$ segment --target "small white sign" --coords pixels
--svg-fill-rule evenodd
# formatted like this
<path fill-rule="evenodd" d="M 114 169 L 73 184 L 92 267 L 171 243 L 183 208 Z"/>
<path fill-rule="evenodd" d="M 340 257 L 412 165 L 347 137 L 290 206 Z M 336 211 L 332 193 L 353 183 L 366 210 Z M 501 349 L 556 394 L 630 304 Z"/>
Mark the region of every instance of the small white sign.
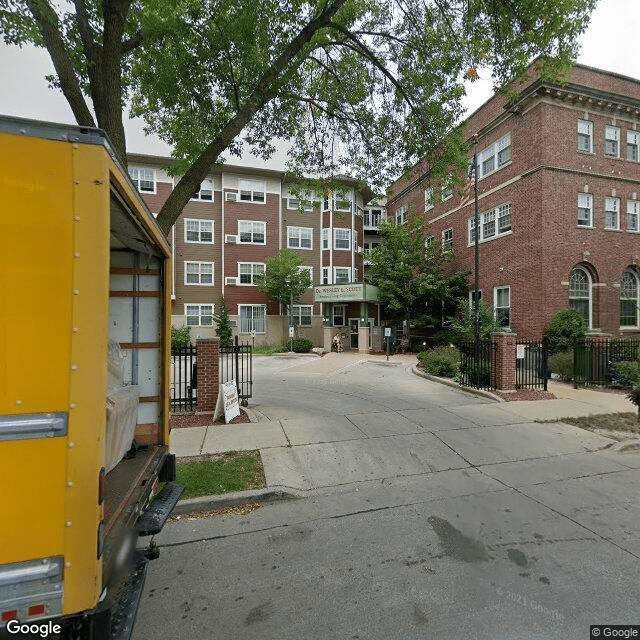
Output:
<path fill-rule="evenodd" d="M 219 385 L 219 392 L 213 419 L 214 423 L 224 411 L 225 418 L 225 422 L 228 423 L 234 418 L 239 416 L 240 412 L 237 389 L 235 380 L 231 380 Z"/>
<path fill-rule="evenodd" d="M 517 351 L 516 355 L 517 359 L 524 359 L 525 357 L 525 345 L 518 344 L 516 347 Z"/>
<path fill-rule="evenodd" d="M 385 331 L 384 334 L 385 337 L 390 337 L 391 335 L 391 329 L 390 327 L 386 327 L 384 331 Z"/>
<path fill-rule="evenodd" d="M 294 338 L 295 336 L 295 329 L 293 326 L 289 326 L 289 338 Z"/>

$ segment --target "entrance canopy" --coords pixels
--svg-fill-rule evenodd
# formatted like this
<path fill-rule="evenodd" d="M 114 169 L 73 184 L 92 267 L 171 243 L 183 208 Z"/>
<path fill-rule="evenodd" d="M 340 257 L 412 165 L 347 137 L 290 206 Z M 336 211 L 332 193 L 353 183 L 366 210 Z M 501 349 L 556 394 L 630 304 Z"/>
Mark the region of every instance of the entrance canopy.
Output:
<path fill-rule="evenodd" d="M 366 283 L 349 283 L 351 284 L 319 285 L 314 287 L 314 302 L 318 303 L 357 302 L 378 302 L 378 295 L 379 291 L 377 287 Z"/>

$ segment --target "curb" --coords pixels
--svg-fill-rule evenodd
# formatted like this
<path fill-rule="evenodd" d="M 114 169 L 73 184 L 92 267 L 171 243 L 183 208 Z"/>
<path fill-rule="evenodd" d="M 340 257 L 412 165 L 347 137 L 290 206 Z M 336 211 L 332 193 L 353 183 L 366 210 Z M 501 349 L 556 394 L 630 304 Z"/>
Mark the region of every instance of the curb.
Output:
<path fill-rule="evenodd" d="M 416 375 L 427 379 L 462 391 L 474 395 L 491 399 L 500 402 L 507 402 L 502 398 L 495 395 L 488 391 L 462 386 L 452 380 L 435 376 L 424 372 L 418 369 L 417 365 L 413 365 L 411 371 Z"/>
<path fill-rule="evenodd" d="M 254 502 L 271 503 L 279 501 L 301 498 L 294 490 L 281 487 L 263 488 L 262 489 L 232 492 L 225 494 L 199 497 L 180 500 L 176 505 L 172 511 L 172 515 L 185 515 L 205 511 L 213 511 L 250 502 Z"/>

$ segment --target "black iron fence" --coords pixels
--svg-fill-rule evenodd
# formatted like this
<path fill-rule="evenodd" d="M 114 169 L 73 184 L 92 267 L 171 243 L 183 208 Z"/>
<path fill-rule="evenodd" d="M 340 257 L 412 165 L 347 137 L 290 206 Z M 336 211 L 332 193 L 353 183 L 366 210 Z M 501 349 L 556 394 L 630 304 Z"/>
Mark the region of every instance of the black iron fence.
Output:
<path fill-rule="evenodd" d="M 549 353 L 549 339 L 545 337 L 542 341 L 531 341 L 517 340 L 516 345 L 516 389 L 534 388 L 547 390 L 547 382 L 549 375 L 547 360 Z"/>
<path fill-rule="evenodd" d="M 461 353 L 460 374 L 460 385 L 481 389 L 492 390 L 496 389 L 497 344 L 492 341 L 467 341 L 460 343 L 459 348 Z"/>
<path fill-rule="evenodd" d="M 252 346 L 249 344 L 239 344 L 237 335 L 235 338 L 235 345 L 220 347 L 220 383 L 227 382 L 231 380 L 235 380 L 238 391 L 238 397 L 243 407 L 248 405 L 247 399 L 252 397 Z"/>
<path fill-rule="evenodd" d="M 192 345 L 188 345 L 180 348 L 172 348 L 171 355 L 171 372 L 170 399 L 171 411 L 176 412 L 192 411 L 196 409 L 197 397 L 197 376 L 196 353 L 196 346 Z"/>
<path fill-rule="evenodd" d="M 640 358 L 640 339 L 618 340 L 613 340 L 587 340 L 579 342 L 574 350 L 574 383 L 579 384 L 587 384 L 610 385 L 617 383 L 619 362 L 638 362 Z"/>

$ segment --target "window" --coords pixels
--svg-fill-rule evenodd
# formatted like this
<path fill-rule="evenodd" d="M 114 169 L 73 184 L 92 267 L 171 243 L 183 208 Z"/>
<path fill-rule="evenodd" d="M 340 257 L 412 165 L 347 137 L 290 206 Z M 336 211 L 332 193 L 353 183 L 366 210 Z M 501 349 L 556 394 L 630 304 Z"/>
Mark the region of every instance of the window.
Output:
<path fill-rule="evenodd" d="M 494 288 L 494 312 L 496 320 L 504 327 L 510 327 L 510 286 L 505 286 L 503 287 L 498 287 Z"/>
<path fill-rule="evenodd" d="M 298 269 L 299 272 L 306 271 L 309 275 L 309 277 L 311 284 L 310 286 L 313 286 L 313 268 L 310 266 L 299 266 Z"/>
<path fill-rule="evenodd" d="M 638 315 L 639 303 L 638 294 L 639 290 L 638 281 L 638 277 L 634 271 L 626 270 L 622 277 L 620 285 L 620 327 L 639 327 L 639 322 Z"/>
<path fill-rule="evenodd" d="M 408 220 L 408 206 L 404 205 L 395 211 L 395 221 L 396 225 L 402 225 L 407 224 Z"/>
<path fill-rule="evenodd" d="M 256 285 L 255 276 L 262 275 L 265 271 L 265 263 L 238 263 L 238 267 L 239 285 Z"/>
<path fill-rule="evenodd" d="M 213 262 L 185 262 L 185 285 L 213 285 Z"/>
<path fill-rule="evenodd" d="M 452 197 L 453 193 L 453 184 L 451 175 L 448 175 L 443 181 L 441 188 L 441 198 L 443 202 L 447 200 Z"/>
<path fill-rule="evenodd" d="M 424 207 L 425 212 L 432 209 L 434 206 L 434 191 L 433 187 L 428 187 L 430 188 L 425 189 L 424 193 L 425 203 L 425 209 Z"/>
<path fill-rule="evenodd" d="M 334 228 L 334 248 L 336 249 L 349 250 L 351 247 L 351 229 Z"/>
<path fill-rule="evenodd" d="M 312 322 L 312 305 L 292 305 L 292 311 L 293 321 L 294 325 L 303 326 L 311 326 Z"/>
<path fill-rule="evenodd" d="M 503 204 L 479 215 L 480 227 L 480 232 L 479 243 L 494 237 L 499 237 L 511 232 L 512 211 L 511 204 Z M 475 244 L 475 216 L 470 218 L 468 222 L 469 236 L 469 244 Z"/>
<path fill-rule="evenodd" d="M 592 194 L 580 193 L 578 195 L 578 226 L 592 227 L 593 213 L 593 198 Z"/>
<path fill-rule="evenodd" d="M 345 284 L 350 282 L 351 269 L 347 267 L 334 267 L 334 279 L 333 284 Z"/>
<path fill-rule="evenodd" d="M 288 248 L 303 249 L 312 249 L 312 228 L 300 227 L 287 227 L 287 244 Z"/>
<path fill-rule="evenodd" d="M 333 195 L 333 205 L 334 211 L 351 211 L 351 206 L 352 198 L 351 191 L 347 190 L 348 191 L 335 191 Z"/>
<path fill-rule="evenodd" d="M 640 206 L 640 202 L 636 201 L 628 200 L 627 203 L 627 230 L 632 231 L 640 231 L 639 222 Z"/>
<path fill-rule="evenodd" d="M 433 246 L 434 236 L 428 236 L 425 241 L 425 248 L 428 249 Z"/>
<path fill-rule="evenodd" d="M 185 310 L 187 326 L 191 327 L 198 326 L 213 326 L 214 309 L 215 305 L 209 304 L 185 304 Z"/>
<path fill-rule="evenodd" d="M 345 305 L 335 305 L 334 303 L 332 310 L 332 324 L 335 326 L 345 326 Z"/>
<path fill-rule="evenodd" d="M 327 284 L 331 284 L 330 279 L 330 268 L 328 267 L 322 267 L 322 280 L 321 284 L 325 285 Z"/>
<path fill-rule="evenodd" d="M 323 228 L 322 231 L 322 249 L 327 251 L 330 247 L 329 246 L 329 241 L 330 229 L 328 228 Z"/>
<path fill-rule="evenodd" d="M 383 209 L 365 209 L 364 216 L 364 226 L 366 227 L 377 228 L 382 221 L 383 221 L 385 217 L 385 213 Z"/>
<path fill-rule="evenodd" d="M 201 183 L 200 188 L 191 198 L 192 200 L 209 201 L 213 201 L 213 180 L 207 179 Z"/>
<path fill-rule="evenodd" d="M 314 197 L 316 196 L 312 193 L 308 194 L 304 194 L 296 195 L 290 194 L 287 199 L 287 209 L 300 210 L 302 206 L 304 211 L 312 211 L 315 204 L 316 206 L 320 203 L 315 202 Z"/>
<path fill-rule="evenodd" d="M 482 299 L 482 290 L 477 291 L 473 290 L 469 292 L 469 303 L 472 304 L 477 301 L 481 301 Z"/>
<path fill-rule="evenodd" d="M 263 305 L 238 305 L 239 309 L 240 325 L 239 329 L 240 333 L 249 333 L 253 331 L 257 333 L 266 333 L 266 307 Z"/>
<path fill-rule="evenodd" d="M 144 193 L 156 193 L 155 171 L 154 169 L 150 169 L 130 167 L 128 171 L 132 181 L 138 191 Z"/>
<path fill-rule="evenodd" d="M 607 125 L 605 128 L 605 155 L 615 157 L 619 157 L 620 145 L 620 130 L 618 127 Z"/>
<path fill-rule="evenodd" d="M 620 200 L 619 198 L 611 197 L 607 197 L 605 200 L 605 222 L 604 227 L 607 229 L 619 229 L 619 222 Z"/>
<path fill-rule="evenodd" d="M 266 199 L 266 183 L 263 181 L 244 179 L 240 179 L 238 182 L 239 187 L 240 201 L 260 203 L 265 203 Z"/>
<path fill-rule="evenodd" d="M 190 243 L 200 243 L 213 244 L 213 229 L 214 221 L 209 220 L 185 219 L 185 242 Z"/>
<path fill-rule="evenodd" d="M 266 244 L 265 240 L 266 232 L 266 222 L 244 221 L 238 221 L 239 243 L 258 244 Z"/>
<path fill-rule="evenodd" d="M 453 249 L 453 228 L 448 228 L 450 229 L 445 229 L 442 233 L 443 251 L 449 251 Z"/>
<path fill-rule="evenodd" d="M 593 153 L 593 123 L 585 120 L 578 120 L 578 151 Z"/>
<path fill-rule="evenodd" d="M 639 152 L 640 146 L 640 133 L 632 131 L 627 131 L 627 160 L 635 161 L 637 162 L 640 158 Z"/>
<path fill-rule="evenodd" d="M 591 328 L 591 308 L 592 294 L 591 277 L 587 270 L 581 267 L 576 267 L 571 274 L 569 282 L 569 306 L 576 311 L 583 317 L 589 328 Z"/>
<path fill-rule="evenodd" d="M 478 163 L 479 172 L 478 177 L 481 178 L 492 173 L 506 165 L 511 159 L 511 136 L 510 132 L 486 148 L 479 154 Z"/>

